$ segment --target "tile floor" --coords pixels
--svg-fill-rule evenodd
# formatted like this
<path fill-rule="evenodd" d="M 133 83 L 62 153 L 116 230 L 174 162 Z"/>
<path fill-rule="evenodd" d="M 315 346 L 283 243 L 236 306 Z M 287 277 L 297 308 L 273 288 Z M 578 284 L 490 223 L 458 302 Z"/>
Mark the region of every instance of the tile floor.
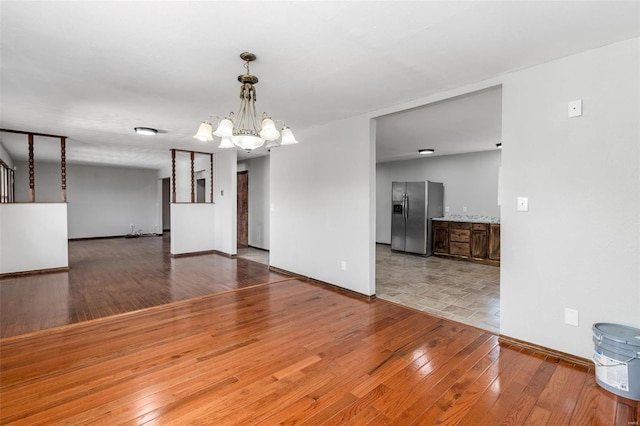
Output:
<path fill-rule="evenodd" d="M 269 265 L 269 251 L 256 248 L 252 247 L 248 247 L 244 248 L 237 248 L 237 257 L 245 259 L 254 261 L 262 264 Z"/>
<path fill-rule="evenodd" d="M 435 257 L 424 257 L 392 252 L 389 245 L 376 244 L 376 294 L 378 298 L 391 301 L 438 316 L 454 320 L 496 333 L 500 332 L 499 323 L 500 316 L 499 297 L 499 289 L 500 267 L 491 266 Z"/>
<path fill-rule="evenodd" d="M 376 244 L 376 294 L 379 298 L 391 301 L 438 316 L 454 320 L 499 334 L 499 289 L 500 267 L 471 263 L 435 257 L 424 257 L 392 252 L 388 245 Z M 236 256 L 269 265 L 269 251 L 249 247 L 239 249 Z"/>

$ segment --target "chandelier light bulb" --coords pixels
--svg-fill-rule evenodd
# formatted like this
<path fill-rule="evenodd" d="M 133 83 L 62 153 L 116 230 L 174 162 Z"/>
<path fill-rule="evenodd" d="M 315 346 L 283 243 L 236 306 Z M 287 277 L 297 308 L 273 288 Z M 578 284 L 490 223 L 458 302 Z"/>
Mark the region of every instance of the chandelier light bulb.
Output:
<path fill-rule="evenodd" d="M 212 132 L 212 124 L 207 121 L 203 121 L 205 122 L 202 122 L 197 132 L 193 137 L 194 138 L 199 140 L 205 142 L 213 141 Z"/>
<path fill-rule="evenodd" d="M 232 137 L 233 135 L 233 123 L 230 119 L 226 118 L 222 120 L 221 120 L 219 125 L 215 132 L 213 132 L 213 135 L 220 137 Z"/>
<path fill-rule="evenodd" d="M 235 145 L 230 137 L 222 137 L 221 140 L 221 142 L 218 148 L 223 148 L 221 149 L 230 148 L 235 148 Z"/>
<path fill-rule="evenodd" d="M 266 118 L 262 121 L 261 130 L 259 136 L 267 141 L 274 141 L 280 137 L 280 132 L 276 128 L 275 124 L 272 119 Z"/>
<path fill-rule="evenodd" d="M 281 132 L 282 138 L 281 145 L 290 145 L 299 143 L 295 138 L 292 132 L 289 127 L 284 127 Z"/>

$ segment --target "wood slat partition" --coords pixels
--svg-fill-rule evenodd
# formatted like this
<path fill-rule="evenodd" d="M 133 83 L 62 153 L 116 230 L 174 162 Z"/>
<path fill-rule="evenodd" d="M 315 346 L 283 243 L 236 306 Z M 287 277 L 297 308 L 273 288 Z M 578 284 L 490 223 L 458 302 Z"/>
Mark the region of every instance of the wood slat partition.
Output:
<path fill-rule="evenodd" d="M 34 139 L 33 134 L 29 133 L 28 136 L 28 156 L 29 178 L 29 202 L 35 202 L 35 181 L 34 158 L 34 146 L 33 148 Z"/>
<path fill-rule="evenodd" d="M 66 180 L 66 137 L 60 137 L 61 155 L 61 179 L 62 201 L 67 203 Z"/>
<path fill-rule="evenodd" d="M 177 203 L 176 188 L 176 152 L 182 152 L 189 153 L 190 157 L 190 176 L 191 190 L 190 203 L 196 203 L 195 174 L 195 154 L 200 154 L 209 156 L 210 172 L 210 203 L 214 203 L 214 198 L 213 163 L 214 165 L 213 158 L 214 154 L 196 151 L 177 149 L 171 149 L 172 163 L 172 175 L 171 179 L 172 185 L 172 203 Z"/>
<path fill-rule="evenodd" d="M 195 169 L 194 170 L 195 164 L 195 154 L 192 150 L 190 153 L 191 171 L 191 203 L 195 203 Z"/>
<path fill-rule="evenodd" d="M 214 165 L 213 158 L 213 154 L 210 154 L 210 202 L 214 204 L 214 181 L 213 179 L 214 173 L 213 169 Z"/>
<path fill-rule="evenodd" d="M 62 202 L 67 202 L 66 185 L 66 136 L 41 133 L 1 128 L 0 132 L 19 134 L 27 135 L 28 153 L 29 181 L 29 202 L 35 202 L 35 169 L 34 146 L 34 136 L 60 139 L 61 153 L 61 182 Z"/>
<path fill-rule="evenodd" d="M 176 203 L 176 151 L 175 149 L 171 149 L 172 167 L 172 176 L 171 180 L 172 184 L 172 203 Z"/>

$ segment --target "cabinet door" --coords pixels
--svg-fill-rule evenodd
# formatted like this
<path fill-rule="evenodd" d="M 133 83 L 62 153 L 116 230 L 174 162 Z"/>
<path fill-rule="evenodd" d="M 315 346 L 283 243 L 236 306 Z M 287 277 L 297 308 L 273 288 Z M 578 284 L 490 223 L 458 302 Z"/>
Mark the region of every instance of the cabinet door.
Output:
<path fill-rule="evenodd" d="M 479 259 L 487 259 L 488 249 L 488 234 L 486 231 L 472 230 L 471 249 L 471 257 Z"/>
<path fill-rule="evenodd" d="M 433 249 L 434 253 L 438 253 L 449 254 L 449 232 L 448 228 L 440 227 L 433 227 L 434 234 L 433 238 Z"/>
<path fill-rule="evenodd" d="M 496 260 L 500 260 L 500 224 L 491 224 L 489 231 L 489 254 L 488 252 L 489 259 Z"/>

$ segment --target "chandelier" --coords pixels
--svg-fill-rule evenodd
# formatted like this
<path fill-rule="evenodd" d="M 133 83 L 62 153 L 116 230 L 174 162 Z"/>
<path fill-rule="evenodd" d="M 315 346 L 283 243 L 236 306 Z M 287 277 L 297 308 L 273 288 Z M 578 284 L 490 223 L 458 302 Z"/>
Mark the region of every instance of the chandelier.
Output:
<path fill-rule="evenodd" d="M 213 136 L 221 137 L 219 148 L 232 148 L 237 147 L 249 152 L 264 145 L 266 140 L 265 148 L 272 148 L 284 145 L 290 145 L 298 143 L 291 131 L 281 119 L 275 121 L 283 124 L 279 132 L 276 128 L 276 124 L 267 113 L 263 113 L 261 120 L 257 118 L 255 102 L 256 98 L 256 91 L 255 86 L 258 82 L 258 78 L 250 73 L 249 64 L 257 58 L 253 53 L 243 52 L 240 56 L 245 62 L 244 66 L 246 73 L 238 76 L 238 80 L 241 84 L 240 91 L 240 104 L 237 114 L 231 113 L 225 118 L 219 121 L 218 128 L 214 131 L 210 121 L 206 120 L 201 124 L 197 132 L 193 137 L 202 141 L 213 141 Z M 210 117 L 220 118 L 218 116 L 212 115 Z"/>

